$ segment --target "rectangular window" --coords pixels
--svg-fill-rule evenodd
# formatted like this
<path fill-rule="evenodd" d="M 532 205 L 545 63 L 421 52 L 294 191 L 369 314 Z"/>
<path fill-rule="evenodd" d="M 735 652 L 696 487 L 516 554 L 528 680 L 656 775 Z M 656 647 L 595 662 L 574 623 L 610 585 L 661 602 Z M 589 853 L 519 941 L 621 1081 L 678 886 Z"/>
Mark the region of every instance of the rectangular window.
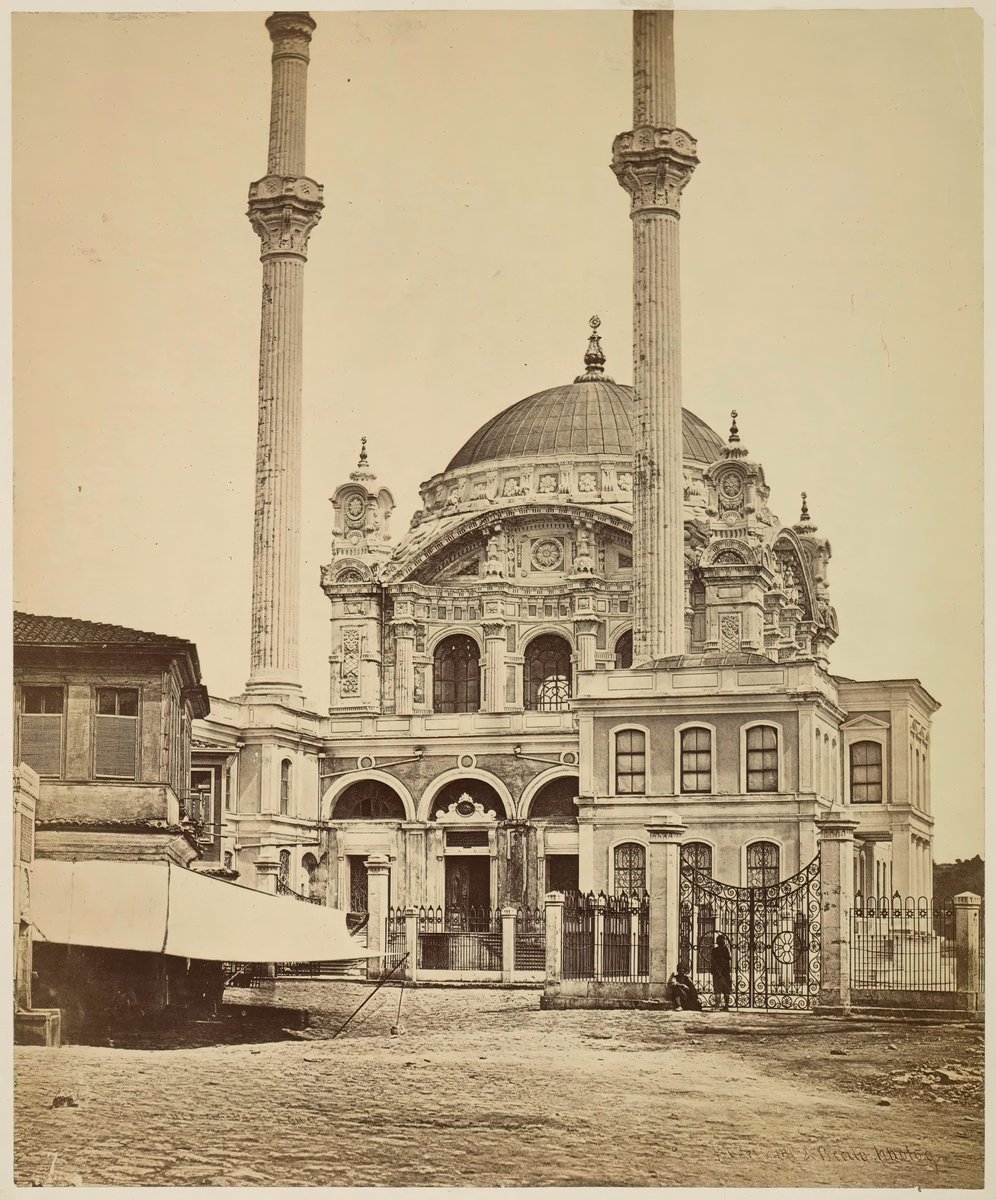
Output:
<path fill-rule="evenodd" d="M 19 758 L 43 777 L 61 778 L 63 774 L 62 757 L 65 694 L 62 686 L 23 686 L 21 692 L 21 707 L 19 749 Z"/>
<path fill-rule="evenodd" d="M 771 726 L 754 726 L 747 731 L 746 780 L 746 792 L 778 792 L 778 730 Z"/>
<path fill-rule="evenodd" d="M 711 730 L 704 728 L 694 728 L 681 731 L 681 793 L 709 793 L 711 789 Z"/>
<path fill-rule="evenodd" d="M 97 692 L 97 707 L 95 741 L 95 773 L 96 777 L 134 780 L 137 776 L 138 726 L 138 690 L 127 688 L 99 688 Z"/>
<path fill-rule="evenodd" d="M 197 768 L 190 771 L 190 798 L 187 807 L 188 814 L 191 820 L 201 825 L 210 825 L 214 822 L 213 809 L 214 773 L 213 769 L 203 769 Z M 205 830 L 206 835 L 212 832 Z"/>
<path fill-rule="evenodd" d="M 640 730 L 621 730 L 615 736 L 615 794 L 646 794 L 646 763 L 645 734 Z"/>
<path fill-rule="evenodd" d="M 883 799 L 883 778 L 882 745 L 877 742 L 864 741 L 853 744 L 850 748 L 850 769 L 851 803 L 881 803 Z"/>

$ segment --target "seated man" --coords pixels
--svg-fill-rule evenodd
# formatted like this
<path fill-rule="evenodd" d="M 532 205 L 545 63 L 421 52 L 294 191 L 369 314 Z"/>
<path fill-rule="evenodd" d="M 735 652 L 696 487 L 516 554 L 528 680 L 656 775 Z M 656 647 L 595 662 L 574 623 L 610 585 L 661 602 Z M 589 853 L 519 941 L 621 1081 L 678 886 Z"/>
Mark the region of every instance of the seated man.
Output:
<path fill-rule="evenodd" d="M 670 976 L 666 984 L 665 1001 L 675 1010 L 690 1010 L 701 1011 L 702 1006 L 695 987 L 688 974 L 688 968 L 686 964 L 680 963 L 677 968 Z"/>

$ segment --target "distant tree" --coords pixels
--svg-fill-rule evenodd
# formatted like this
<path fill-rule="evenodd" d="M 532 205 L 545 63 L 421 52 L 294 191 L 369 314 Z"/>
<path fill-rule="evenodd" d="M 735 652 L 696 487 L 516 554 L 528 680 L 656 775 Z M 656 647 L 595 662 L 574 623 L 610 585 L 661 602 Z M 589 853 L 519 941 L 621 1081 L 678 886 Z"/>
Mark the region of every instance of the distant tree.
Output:
<path fill-rule="evenodd" d="M 956 895 L 963 892 L 971 892 L 984 896 L 985 870 L 984 861 L 981 856 L 977 855 L 970 859 L 956 859 L 954 863 L 933 863 L 933 894 L 938 897 Z"/>

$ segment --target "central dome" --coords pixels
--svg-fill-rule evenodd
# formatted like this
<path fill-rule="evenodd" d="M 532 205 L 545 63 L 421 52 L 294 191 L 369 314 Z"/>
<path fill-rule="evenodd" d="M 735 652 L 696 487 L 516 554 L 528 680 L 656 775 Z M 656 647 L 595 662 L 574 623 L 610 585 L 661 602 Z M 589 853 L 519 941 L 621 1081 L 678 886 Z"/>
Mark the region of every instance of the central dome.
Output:
<path fill-rule="evenodd" d="M 634 432 L 635 408 L 633 388 L 604 378 L 580 378 L 573 383 L 548 389 L 525 398 L 494 417 L 472 435 L 448 464 L 447 471 L 492 461 L 531 457 L 553 458 L 595 454 L 630 456 L 635 453 Z M 722 457 L 724 441 L 695 414 L 683 409 L 683 458 L 706 466 Z"/>

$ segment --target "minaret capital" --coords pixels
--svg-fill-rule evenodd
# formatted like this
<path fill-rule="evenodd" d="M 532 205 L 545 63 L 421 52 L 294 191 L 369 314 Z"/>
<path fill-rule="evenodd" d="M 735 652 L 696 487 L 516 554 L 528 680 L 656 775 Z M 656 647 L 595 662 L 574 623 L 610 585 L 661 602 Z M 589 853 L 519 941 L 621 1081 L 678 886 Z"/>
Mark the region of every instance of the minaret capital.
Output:
<path fill-rule="evenodd" d="M 319 220 L 323 206 L 323 187 L 308 177 L 269 175 L 250 185 L 247 215 L 254 230 L 261 239 L 261 259 L 277 256 L 295 257 L 305 262 L 309 235 Z"/>
<path fill-rule="evenodd" d="M 678 218 L 680 195 L 698 162 L 696 140 L 681 128 L 642 126 L 618 135 L 613 144 L 612 169 L 618 181 L 631 195 L 631 216 L 646 212 L 663 212 Z"/>
<path fill-rule="evenodd" d="M 306 12 L 275 12 L 266 20 L 265 24 L 274 45 L 273 57 L 300 57 L 307 63 L 309 59 L 309 46 L 312 34 L 317 26 L 313 18 Z"/>

